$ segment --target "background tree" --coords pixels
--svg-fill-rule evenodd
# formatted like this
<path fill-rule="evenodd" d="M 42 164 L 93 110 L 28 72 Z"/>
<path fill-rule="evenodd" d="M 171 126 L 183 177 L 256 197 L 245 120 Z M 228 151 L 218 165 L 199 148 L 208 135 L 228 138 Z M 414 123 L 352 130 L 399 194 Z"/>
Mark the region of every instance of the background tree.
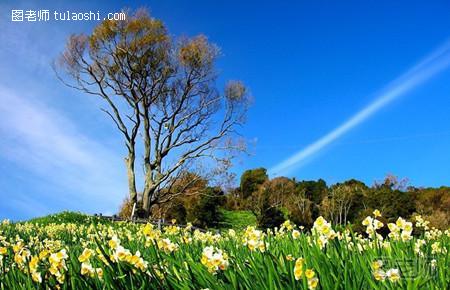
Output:
<path fill-rule="evenodd" d="M 257 222 L 259 227 L 262 228 L 271 228 L 280 227 L 280 226 L 285 220 L 284 214 L 283 213 L 279 208 L 267 206 L 264 206 L 265 209 L 262 215 L 257 216 Z"/>
<path fill-rule="evenodd" d="M 288 196 L 294 191 L 295 187 L 294 182 L 284 177 L 280 177 L 272 180 L 267 180 L 261 185 L 258 188 L 251 196 L 247 198 L 248 206 L 257 218 L 258 224 L 261 227 L 269 227 L 278 226 L 285 220 L 283 212 L 281 210 L 284 204 L 284 201 L 288 201 Z"/>
<path fill-rule="evenodd" d="M 361 208 L 362 201 L 365 196 L 367 188 L 364 183 L 354 180 L 350 180 L 343 183 L 336 184 L 331 187 L 329 195 L 322 200 L 321 205 L 321 211 L 325 217 L 332 221 L 333 224 L 340 225 L 346 225 L 351 218 L 352 212 L 356 212 L 357 208 Z"/>
<path fill-rule="evenodd" d="M 176 197 L 165 203 L 160 204 L 153 209 L 152 214 L 153 217 L 159 219 L 163 218 L 167 220 L 176 219 L 178 222 L 183 224 L 194 219 L 194 208 L 198 203 L 208 186 L 208 180 L 193 172 L 183 172 L 176 181 L 172 185 L 172 190 L 179 193 Z M 164 188 L 163 190 L 168 190 Z"/>
<path fill-rule="evenodd" d="M 265 189 L 270 192 L 269 200 L 273 204 L 278 205 L 285 208 L 288 203 L 289 197 L 293 195 L 296 190 L 296 185 L 294 181 L 286 177 L 277 177 L 265 183 L 264 184 Z"/>
<path fill-rule="evenodd" d="M 229 189 L 226 195 L 226 199 L 224 207 L 228 210 L 241 210 L 245 208 L 245 201 L 241 198 L 242 194 L 239 186 L 236 188 Z"/>
<path fill-rule="evenodd" d="M 135 14 L 127 16 L 125 21 L 114 21 L 106 20 L 99 24 L 90 35 L 79 34 L 71 36 L 59 60 L 59 68 L 66 72 L 72 81 L 60 77 L 67 84 L 86 93 L 97 96 L 104 100 L 108 107 L 104 110 L 111 118 L 123 136 L 128 152 L 126 160 L 130 198 L 131 202 L 137 202 L 135 165 L 137 137 L 142 137 L 143 157 L 141 161 L 144 169 L 142 204 L 144 212 L 149 215 L 152 207 L 169 201 L 182 193 L 174 191 L 172 186 L 185 170 L 198 170 L 201 163 L 209 169 L 199 168 L 204 172 L 219 174 L 227 170 L 234 154 L 244 149 L 236 133 L 236 129 L 243 124 L 248 105 L 248 92 L 245 86 L 239 81 L 228 82 L 223 93 L 216 88 L 215 81 L 217 77 L 214 66 L 220 50 L 203 36 L 175 40 L 170 37 L 162 22 L 153 18 L 144 10 L 138 10 Z"/>
<path fill-rule="evenodd" d="M 286 207 L 289 213 L 289 219 L 298 225 L 302 225 L 306 227 L 311 227 L 314 221 L 313 214 L 313 209 L 316 205 L 309 199 L 307 197 L 305 188 L 301 188 L 298 186 L 296 186 L 295 192 L 289 196 L 287 202 Z"/>
<path fill-rule="evenodd" d="M 388 173 L 384 178 L 382 181 L 375 181 L 374 186 L 374 187 L 378 188 L 385 187 L 393 189 L 391 190 L 396 190 L 405 191 L 408 189 L 409 185 L 409 179 L 407 178 L 398 178 L 400 177 L 393 175 L 395 174 Z"/>
<path fill-rule="evenodd" d="M 409 190 L 413 191 L 416 197 L 416 203 L 417 213 L 423 216 L 426 220 L 430 221 L 431 225 L 441 229 L 448 229 L 450 226 L 450 187 L 443 186 L 438 188 L 433 188 L 411 189 Z"/>
<path fill-rule="evenodd" d="M 202 195 L 200 200 L 198 204 L 194 208 L 195 215 L 195 219 L 193 219 L 193 224 L 199 227 L 205 228 L 218 227 L 223 218 L 219 208 L 224 204 L 225 200 L 223 191 L 218 187 L 208 187 Z"/>
<path fill-rule="evenodd" d="M 320 179 L 316 181 L 312 180 L 308 181 L 303 181 L 299 182 L 297 186 L 299 191 L 304 191 L 305 196 L 314 203 L 319 205 L 323 198 L 327 196 L 328 194 L 328 188 L 326 182 L 322 179 Z"/>
<path fill-rule="evenodd" d="M 245 199 L 251 196 L 253 192 L 257 191 L 259 187 L 260 186 L 266 181 L 268 180 L 267 170 L 264 168 L 258 168 L 254 169 L 247 170 L 241 175 L 240 186 L 240 191 L 242 195 L 242 198 Z"/>
<path fill-rule="evenodd" d="M 371 209 L 379 209 L 389 221 L 396 219 L 400 216 L 406 218 L 412 215 L 416 210 L 416 206 L 415 202 L 416 198 L 416 193 L 403 190 L 407 187 L 397 183 L 396 178 L 394 180 L 389 174 L 383 183 L 376 183 L 369 191 L 366 202 L 367 206 Z"/>
<path fill-rule="evenodd" d="M 164 218 L 169 221 L 175 219 L 177 224 L 186 224 L 187 222 L 187 218 L 188 214 L 185 206 L 183 202 L 179 200 L 174 200 L 167 209 L 164 214 Z"/>

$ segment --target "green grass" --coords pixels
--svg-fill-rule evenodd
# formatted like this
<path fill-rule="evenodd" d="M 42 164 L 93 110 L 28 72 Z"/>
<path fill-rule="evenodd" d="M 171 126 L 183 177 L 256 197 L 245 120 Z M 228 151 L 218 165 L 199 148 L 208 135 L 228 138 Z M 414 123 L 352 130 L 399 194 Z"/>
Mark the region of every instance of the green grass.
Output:
<path fill-rule="evenodd" d="M 31 219 L 25 222 L 36 224 L 46 225 L 51 224 L 73 223 L 80 224 L 88 224 L 101 222 L 104 223 L 108 222 L 107 220 L 103 220 L 99 218 L 92 216 L 84 214 L 80 212 L 63 211 L 63 212 L 48 215 L 41 217 Z"/>
<path fill-rule="evenodd" d="M 64 211 L 59 213 L 47 215 L 42 217 L 34 218 L 25 222 L 44 225 L 52 224 L 73 223 L 79 224 L 102 223 L 108 223 L 109 221 L 81 213 L 77 212 Z M 248 211 L 231 211 L 222 209 L 221 212 L 223 215 L 223 220 L 221 223 L 221 229 L 225 229 L 232 228 L 237 230 L 246 228 L 248 226 L 256 226 L 256 217 L 252 212 Z"/>
<path fill-rule="evenodd" d="M 223 223 L 222 221 L 223 228 L 243 229 L 247 227 L 248 226 L 255 226 L 256 224 L 256 218 L 254 214 L 252 212 L 248 211 L 236 211 L 220 210 L 223 215 Z"/>

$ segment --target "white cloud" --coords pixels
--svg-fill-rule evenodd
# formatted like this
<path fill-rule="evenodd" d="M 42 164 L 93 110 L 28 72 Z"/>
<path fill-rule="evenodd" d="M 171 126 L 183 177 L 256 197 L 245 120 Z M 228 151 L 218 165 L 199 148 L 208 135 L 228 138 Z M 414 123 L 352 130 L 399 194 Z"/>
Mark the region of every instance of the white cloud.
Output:
<path fill-rule="evenodd" d="M 20 195 L 16 198 L 17 210 L 27 214 L 31 212 L 24 207 L 28 204 L 34 214 L 52 207 L 44 204 L 57 204 L 59 208 L 78 209 L 82 211 L 84 207 L 89 211 L 114 211 L 126 192 L 124 168 L 120 154 L 110 150 L 87 136 L 70 120 L 61 113 L 40 102 L 31 101 L 29 97 L 21 96 L 4 87 L 0 87 L 0 157 L 13 162 L 21 170 L 27 171 L 35 175 L 35 180 L 30 180 L 31 187 L 35 181 L 37 187 L 42 187 L 42 179 L 59 194 L 30 198 L 31 192 L 27 194 L 11 193 Z"/>
<path fill-rule="evenodd" d="M 450 64 L 450 41 L 446 43 L 434 51 L 400 77 L 394 81 L 378 94 L 374 101 L 340 125 L 316 141 L 269 169 L 270 175 L 279 175 L 289 173 L 294 169 L 298 169 L 305 161 L 313 156 L 324 148 L 338 139 L 350 130 L 367 120 L 381 109 L 400 97 L 409 92 L 449 66 Z"/>

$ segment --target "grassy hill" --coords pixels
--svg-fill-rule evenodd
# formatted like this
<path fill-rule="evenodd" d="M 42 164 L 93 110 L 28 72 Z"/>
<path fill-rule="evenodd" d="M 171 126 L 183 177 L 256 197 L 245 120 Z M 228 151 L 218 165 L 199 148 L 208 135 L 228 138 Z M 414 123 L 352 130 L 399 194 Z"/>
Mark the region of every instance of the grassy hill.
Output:
<path fill-rule="evenodd" d="M 62 212 L 48 215 L 31 219 L 25 222 L 45 225 L 49 224 L 54 223 L 58 224 L 67 223 L 88 224 L 93 223 L 106 223 L 110 221 L 104 220 L 100 220 L 99 218 L 78 212 L 64 211 Z"/>
<path fill-rule="evenodd" d="M 243 229 L 250 225 L 256 225 L 256 218 L 254 214 L 250 211 L 240 210 L 242 211 L 235 211 L 221 210 L 224 219 L 221 223 L 222 226 L 223 224 L 223 228 Z"/>
<path fill-rule="evenodd" d="M 79 212 L 75 212 L 66 211 L 57 213 L 35 218 L 23 222 L 45 225 L 55 223 L 55 224 L 70 223 L 84 224 L 97 223 L 109 223 L 110 221 L 101 219 Z M 221 224 L 220 229 L 226 229 L 231 228 L 239 230 L 239 229 L 243 229 L 250 225 L 256 225 L 256 217 L 252 212 L 248 211 L 230 211 L 221 209 L 221 212 L 223 216 L 223 221 L 219 224 Z"/>

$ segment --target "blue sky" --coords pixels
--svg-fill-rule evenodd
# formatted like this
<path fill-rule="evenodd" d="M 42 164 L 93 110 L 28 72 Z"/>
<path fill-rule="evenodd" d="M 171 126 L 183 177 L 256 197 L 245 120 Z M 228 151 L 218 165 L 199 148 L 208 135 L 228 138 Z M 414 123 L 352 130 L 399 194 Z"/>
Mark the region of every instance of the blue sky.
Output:
<path fill-rule="evenodd" d="M 278 174 L 304 179 L 324 178 L 329 184 L 355 177 L 369 184 L 389 173 L 408 178 L 416 186 L 450 185 L 450 88 L 447 52 L 409 74 L 405 74 L 425 58 L 447 43 L 450 38 L 450 3 L 446 1 L 326 1 L 209 1 L 165 1 L 52 1 L 1 1 L 0 6 L 0 166 L 0 218 L 23 219 L 65 209 L 109 213 L 115 212 L 126 192 L 123 158 L 125 153 L 119 135 L 107 118 L 99 109 L 102 104 L 97 100 L 65 87 L 56 79 L 49 64 L 63 48 L 66 39 L 71 33 L 89 32 L 97 22 L 75 22 L 15 23 L 10 21 L 11 9 L 56 10 L 115 12 L 124 7 L 149 7 L 153 15 L 165 22 L 171 34 L 192 36 L 202 32 L 221 47 L 223 55 L 217 64 L 220 72 L 219 87 L 228 79 L 241 79 L 250 87 L 254 100 L 243 134 L 251 143 L 251 156 L 240 158 L 233 169 L 238 174 L 246 169 L 263 166 Z M 327 135 L 394 89 L 411 80 L 419 80 L 334 138 L 293 165 L 278 172 L 285 161 Z"/>

